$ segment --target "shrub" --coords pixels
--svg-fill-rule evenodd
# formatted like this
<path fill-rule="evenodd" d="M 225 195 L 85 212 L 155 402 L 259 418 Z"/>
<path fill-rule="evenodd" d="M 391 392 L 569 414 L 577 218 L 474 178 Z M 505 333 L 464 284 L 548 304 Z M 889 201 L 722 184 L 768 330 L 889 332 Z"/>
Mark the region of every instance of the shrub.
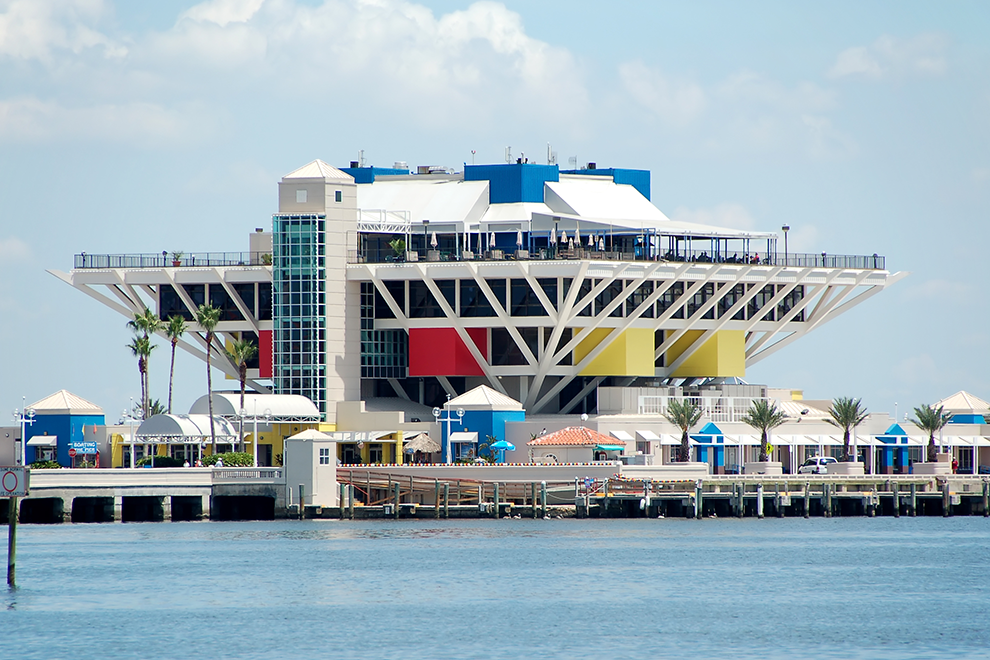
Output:
<path fill-rule="evenodd" d="M 180 459 L 167 456 L 154 456 L 153 468 L 166 468 L 183 467 L 184 463 L 184 459 Z M 150 466 L 152 462 L 151 456 L 147 456 L 140 459 L 136 462 L 136 467 L 141 467 Z"/>
<path fill-rule="evenodd" d="M 227 452 L 220 454 L 213 454 L 202 458 L 204 466 L 214 466 L 220 458 L 222 459 L 224 467 L 254 467 L 253 455 L 246 452 Z"/>
<path fill-rule="evenodd" d="M 32 462 L 29 466 L 30 469 L 59 469 L 62 467 L 59 463 L 55 461 L 45 460 L 39 460 Z"/>

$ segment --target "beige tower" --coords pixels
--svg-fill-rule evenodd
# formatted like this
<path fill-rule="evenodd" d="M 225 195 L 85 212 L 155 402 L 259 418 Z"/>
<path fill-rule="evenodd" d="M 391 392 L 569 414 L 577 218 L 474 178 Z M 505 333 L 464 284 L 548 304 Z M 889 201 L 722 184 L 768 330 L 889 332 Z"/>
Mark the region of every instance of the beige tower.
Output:
<path fill-rule="evenodd" d="M 319 159 L 283 177 L 279 185 L 279 212 L 273 218 L 273 377 L 276 393 L 301 394 L 313 400 L 329 422 L 335 421 L 336 402 L 359 397 L 360 369 L 360 284 L 346 282 L 347 251 L 356 247 L 358 213 L 356 187 L 353 177 Z"/>

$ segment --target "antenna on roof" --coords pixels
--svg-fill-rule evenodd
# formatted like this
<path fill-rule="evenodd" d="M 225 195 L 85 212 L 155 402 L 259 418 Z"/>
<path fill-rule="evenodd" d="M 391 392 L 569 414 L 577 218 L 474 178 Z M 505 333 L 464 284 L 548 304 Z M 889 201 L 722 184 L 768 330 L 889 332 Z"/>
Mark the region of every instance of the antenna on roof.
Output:
<path fill-rule="evenodd" d="M 506 163 L 512 163 L 511 146 L 507 146 L 505 149 L 505 154 L 504 158 Z"/>
<path fill-rule="evenodd" d="M 553 151 L 550 143 L 548 141 L 547 146 L 547 164 L 552 165 L 557 163 L 557 153 Z"/>
<path fill-rule="evenodd" d="M 569 168 L 573 170 L 577 168 L 578 158 L 576 155 L 568 158 Z"/>
<path fill-rule="evenodd" d="M 475 160 L 476 150 L 471 149 L 472 159 L 472 165 L 475 165 Z"/>
<path fill-rule="evenodd" d="M 359 149 L 358 156 L 359 156 L 358 161 L 358 167 L 362 168 L 365 167 L 364 149 L 360 150 Z"/>

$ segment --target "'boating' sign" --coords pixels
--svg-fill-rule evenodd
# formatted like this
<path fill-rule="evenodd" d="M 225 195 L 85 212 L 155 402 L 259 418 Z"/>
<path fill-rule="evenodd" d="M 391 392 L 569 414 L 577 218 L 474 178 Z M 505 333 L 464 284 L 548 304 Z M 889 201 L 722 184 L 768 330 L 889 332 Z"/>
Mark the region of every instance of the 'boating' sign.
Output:
<path fill-rule="evenodd" d="M 29 489 L 29 470 L 23 467 L 0 467 L 0 497 L 24 497 L 28 495 Z"/>
<path fill-rule="evenodd" d="M 97 443 L 94 441 L 70 441 L 69 446 L 70 450 L 75 450 L 76 454 L 92 455 L 97 453 Z"/>

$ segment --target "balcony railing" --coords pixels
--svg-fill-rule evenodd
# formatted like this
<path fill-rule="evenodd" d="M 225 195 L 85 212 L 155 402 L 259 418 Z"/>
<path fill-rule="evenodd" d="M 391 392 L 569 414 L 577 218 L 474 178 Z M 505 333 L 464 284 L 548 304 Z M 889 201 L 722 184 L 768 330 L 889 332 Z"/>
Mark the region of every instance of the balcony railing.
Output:
<path fill-rule="evenodd" d="M 150 268 L 236 266 L 271 266 L 272 254 L 262 252 L 203 252 L 184 254 L 179 256 L 168 253 L 140 254 L 92 254 L 82 253 L 74 256 L 74 269 L 82 269 L 133 268 L 133 269 Z"/>
<path fill-rule="evenodd" d="M 401 255 L 353 250 L 348 252 L 348 263 L 454 262 L 459 261 L 494 261 L 583 260 L 628 261 L 656 261 L 736 264 L 791 267 L 796 268 L 824 268 L 870 270 L 886 270 L 885 257 L 878 255 L 841 255 L 822 253 L 799 253 L 768 255 L 734 253 L 730 255 L 721 254 L 711 255 L 705 251 L 682 251 L 661 256 L 644 255 L 638 252 L 618 252 L 576 248 L 555 250 L 543 248 L 535 251 L 495 249 L 481 253 L 434 250 L 407 250 Z"/>

